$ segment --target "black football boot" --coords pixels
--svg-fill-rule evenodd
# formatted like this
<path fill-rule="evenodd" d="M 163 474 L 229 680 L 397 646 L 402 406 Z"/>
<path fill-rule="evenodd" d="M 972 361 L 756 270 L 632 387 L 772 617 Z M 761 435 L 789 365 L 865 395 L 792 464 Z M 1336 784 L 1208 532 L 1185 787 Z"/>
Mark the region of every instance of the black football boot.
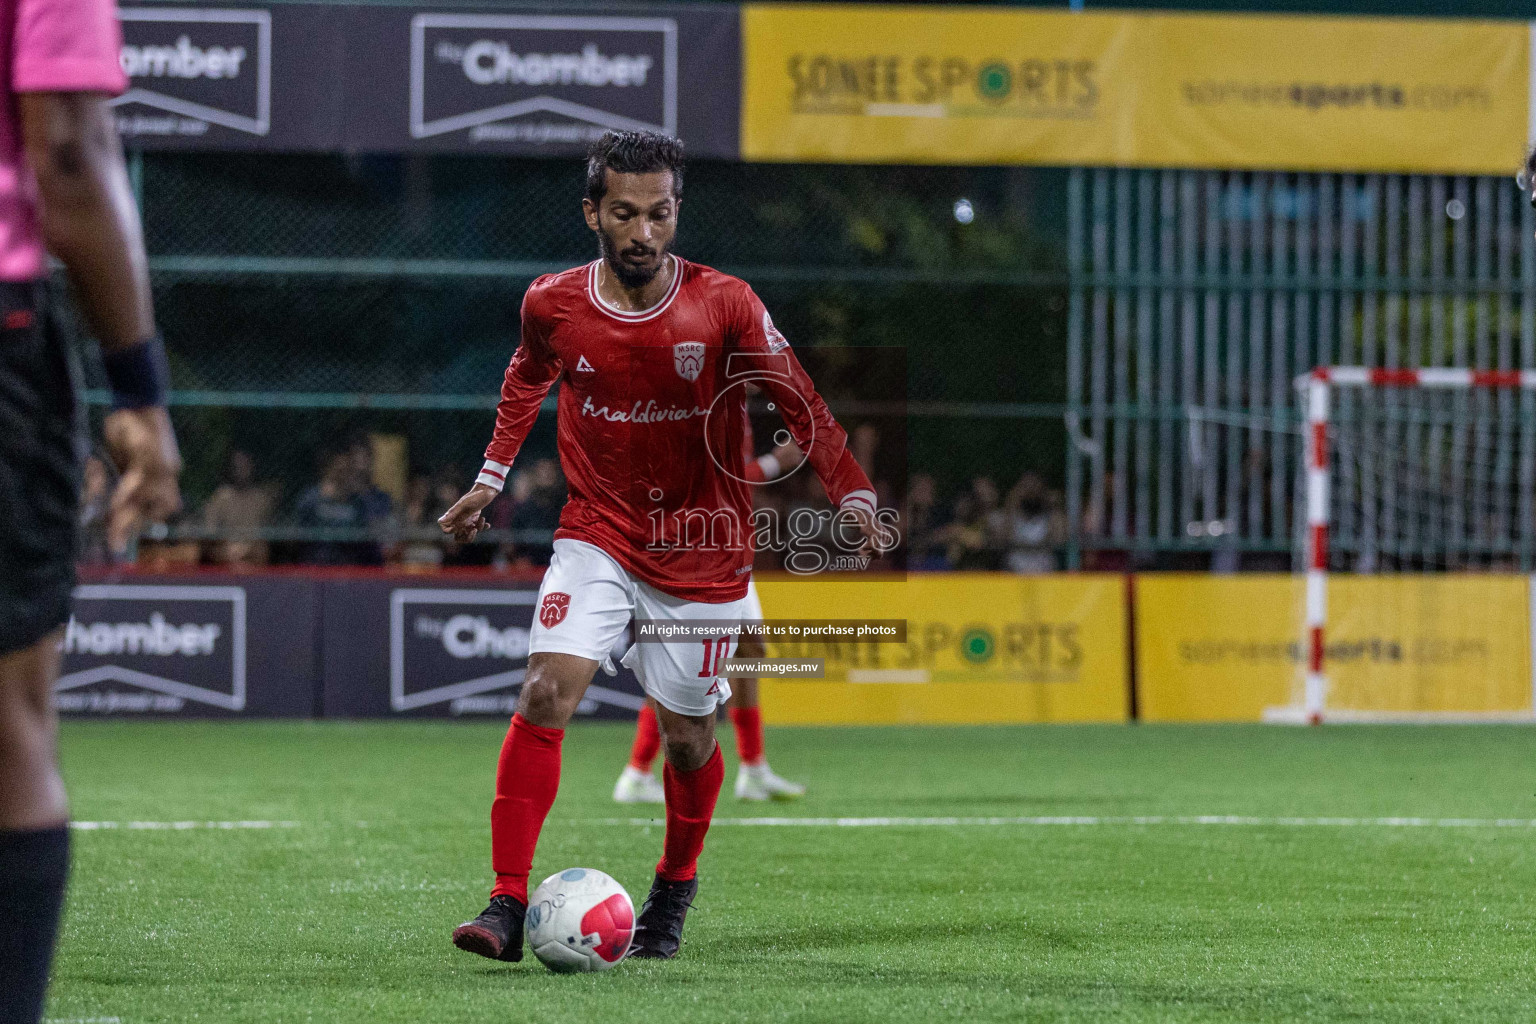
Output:
<path fill-rule="evenodd" d="M 630 956 L 642 958 L 668 959 L 676 956 L 679 952 L 685 919 L 698 890 L 697 878 L 681 882 L 669 882 L 657 875 L 654 880 L 649 894 L 637 919 Z"/>
<path fill-rule="evenodd" d="M 452 933 L 453 944 L 460 949 L 489 958 L 509 962 L 519 962 L 523 956 L 523 933 L 526 905 L 509 896 L 499 895 L 492 897 L 487 908 L 472 921 L 460 925 Z"/>

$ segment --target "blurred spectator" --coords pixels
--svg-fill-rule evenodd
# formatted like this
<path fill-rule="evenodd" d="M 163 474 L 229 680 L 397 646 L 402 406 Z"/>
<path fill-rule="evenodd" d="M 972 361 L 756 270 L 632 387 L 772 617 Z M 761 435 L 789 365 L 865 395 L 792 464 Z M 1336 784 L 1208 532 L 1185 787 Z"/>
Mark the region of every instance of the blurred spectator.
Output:
<path fill-rule="evenodd" d="M 987 536 L 986 547 L 996 553 L 1000 564 L 1006 544 L 1004 539 L 1007 532 L 1007 513 L 1002 503 L 998 485 L 989 477 L 977 477 L 972 479 L 972 491 L 976 498 L 977 506 L 985 525 Z"/>
<path fill-rule="evenodd" d="M 396 559 L 405 568 L 426 569 L 440 567 L 444 558 L 444 543 L 437 538 L 441 535 L 436 522 L 437 512 L 431 477 L 420 473 L 407 481 L 402 519 L 407 538 L 397 550 Z"/>
<path fill-rule="evenodd" d="M 355 478 L 354 464 L 350 452 L 340 451 L 325 456 L 321 481 L 305 490 L 297 500 L 294 510 L 294 525 L 311 529 L 342 530 L 358 529 L 365 525 L 364 511 L 353 490 Z M 327 539 L 306 544 L 301 559 L 312 564 L 331 565 L 358 564 L 365 561 L 368 552 L 359 552 L 357 544 L 333 539 Z"/>
<path fill-rule="evenodd" d="M 364 525 L 374 527 L 387 522 L 392 516 L 394 503 L 390 494 L 379 488 L 375 480 L 375 455 L 372 442 L 365 434 L 352 440 L 347 452 L 353 477 L 352 490 L 360 507 Z"/>
<path fill-rule="evenodd" d="M 93 455 L 84 464 L 79 521 L 79 545 L 78 560 L 80 564 L 97 566 L 108 564 L 111 560 L 106 530 L 112 487 L 111 478 L 106 465 L 101 459 Z"/>
<path fill-rule="evenodd" d="M 1060 494 L 1048 490 L 1043 479 L 1037 473 L 1025 472 L 1009 492 L 1005 505 L 1005 524 L 1008 547 L 1004 566 L 1011 572 L 1023 574 L 1050 573 L 1057 568 L 1056 550 L 1067 538 L 1067 522 Z"/>
<path fill-rule="evenodd" d="M 250 455 L 242 450 L 231 453 L 224 479 L 210 497 L 203 510 L 204 527 L 221 535 L 220 539 L 209 543 L 205 557 L 217 565 L 265 565 L 268 560 L 268 544 L 258 538 L 258 531 L 270 524 L 276 501 L 275 489 L 272 485 L 257 483 L 255 465 Z"/>
<path fill-rule="evenodd" d="M 879 430 L 874 424 L 864 423 L 854 428 L 850 440 L 849 447 L 860 466 L 871 476 L 875 474 L 876 458 L 879 441 Z"/>
<path fill-rule="evenodd" d="M 889 492 L 889 487 L 881 477 L 878 457 L 879 451 L 880 434 L 877 427 L 870 423 L 862 423 L 854 428 L 849 438 L 849 448 L 856 461 L 870 479 L 875 490 L 878 499 L 882 491 Z"/>
<path fill-rule="evenodd" d="M 483 512 L 493 531 L 511 531 L 514 511 L 520 503 L 526 500 L 532 489 L 531 472 L 519 469 L 510 473 L 503 491 Z M 532 561 L 519 553 L 517 544 L 505 540 L 497 545 L 492 558 L 492 566 L 500 572 L 514 565 L 524 568 L 534 567 Z"/>
<path fill-rule="evenodd" d="M 381 565 L 385 562 L 383 541 L 393 534 L 398 525 L 394 513 L 394 501 L 391 495 L 377 486 L 375 478 L 375 453 L 372 441 L 366 434 L 353 440 L 348 450 L 352 476 L 351 489 L 361 514 L 361 525 L 371 531 L 377 540 L 361 544 L 358 550 L 359 562 L 371 565 Z"/>
<path fill-rule="evenodd" d="M 1002 515 L 996 485 L 987 477 L 975 477 L 970 492 L 965 492 L 956 498 L 951 524 L 946 528 L 947 559 L 951 567 L 957 570 L 994 570 L 1000 568 L 1002 552 Z"/>
<path fill-rule="evenodd" d="M 939 571 L 949 568 L 944 537 L 947 523 L 937 503 L 935 482 L 931 474 L 921 473 L 913 476 L 909 482 L 905 520 L 901 525 L 908 548 L 908 565 L 910 569 L 920 571 Z"/>
<path fill-rule="evenodd" d="M 881 436 L 878 427 L 870 423 L 864 423 L 854 428 L 850 440 L 850 448 L 859 464 L 870 478 L 876 494 L 876 504 L 878 508 L 894 507 L 897 500 L 897 492 L 886 475 L 880 457 L 880 446 Z"/>
<path fill-rule="evenodd" d="M 516 503 L 512 513 L 511 528 L 517 531 L 537 531 L 551 535 L 558 526 L 560 513 L 566 498 L 566 489 L 557 461 L 550 459 L 536 461 L 531 469 L 526 498 Z M 547 565 L 552 553 L 552 539 L 531 543 L 518 541 L 514 543 L 515 553 L 529 557 L 535 565 Z"/>
<path fill-rule="evenodd" d="M 510 485 L 510 506 L 515 507 L 527 501 L 533 489 L 533 475 L 531 471 L 524 470 L 514 473 Z"/>
<path fill-rule="evenodd" d="M 985 545 L 985 527 L 977 516 L 974 495 L 969 492 L 962 492 L 955 499 L 951 507 L 950 521 L 942 533 L 945 543 L 945 563 L 949 569 L 971 568 Z M 962 562 L 972 563 L 963 566 Z"/>

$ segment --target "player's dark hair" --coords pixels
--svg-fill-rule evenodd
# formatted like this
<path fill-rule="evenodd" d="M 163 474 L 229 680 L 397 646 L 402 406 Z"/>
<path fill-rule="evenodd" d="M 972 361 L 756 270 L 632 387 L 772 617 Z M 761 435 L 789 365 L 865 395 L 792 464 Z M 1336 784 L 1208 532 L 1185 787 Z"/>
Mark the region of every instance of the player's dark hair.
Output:
<path fill-rule="evenodd" d="M 606 192 L 606 171 L 635 174 L 671 171 L 674 198 L 681 195 L 684 169 L 684 148 L 680 140 L 658 133 L 646 131 L 611 131 L 603 134 L 589 149 L 588 156 L 585 195 L 594 205 L 599 204 Z"/>

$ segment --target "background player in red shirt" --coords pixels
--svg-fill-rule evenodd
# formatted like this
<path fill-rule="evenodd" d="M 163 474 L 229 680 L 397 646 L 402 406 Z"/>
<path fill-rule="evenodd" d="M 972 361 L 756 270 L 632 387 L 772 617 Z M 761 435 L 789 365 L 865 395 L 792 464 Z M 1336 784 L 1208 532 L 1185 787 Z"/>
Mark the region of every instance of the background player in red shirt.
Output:
<path fill-rule="evenodd" d="M 780 777 L 767 762 L 759 696 L 759 682 L 756 677 L 731 676 L 732 695 L 728 709 L 735 734 L 740 765 L 733 792 L 738 800 L 759 801 L 795 799 L 805 794 L 805 785 Z M 654 706 L 648 700 L 640 711 L 630 757 L 614 787 L 613 799 L 620 803 L 664 803 L 664 787 L 651 771 L 661 743 Z M 793 470 L 800 464 L 801 453 L 791 440 L 763 456 L 753 457 L 748 425 L 745 477 L 751 484 L 766 484 Z M 767 652 L 760 638 L 742 635 L 737 641 L 736 658 L 763 658 Z M 749 599 L 753 607 L 748 618 L 762 618 L 754 583 L 749 583 Z"/>
<path fill-rule="evenodd" d="M 767 391 L 838 510 L 839 533 L 858 554 L 872 552 L 879 537 L 871 485 L 847 447 L 847 440 L 757 297 L 744 282 L 672 255 L 682 184 L 682 144 L 645 132 L 609 132 L 593 146 L 588 162 L 584 216 L 599 241 L 601 257 L 589 265 L 537 279 L 524 297 L 521 342 L 505 375 L 495 431 L 477 484 L 439 520 L 445 531 L 466 542 L 487 526 L 482 510 L 495 498 L 549 388 L 559 379 L 558 448 L 569 490 L 539 598 L 519 705 L 501 751 L 491 818 L 494 885 L 487 910 L 455 930 L 452 940 L 462 949 L 502 960 L 520 960 L 532 854 L 558 785 L 563 730 L 600 664 L 634 618 L 684 626 L 699 621 L 720 631 L 678 643 L 635 643 L 624 658 L 655 702 L 665 754 L 666 831 L 653 885 L 635 924 L 633 955 L 666 959 L 679 951 L 684 920 L 697 891 L 696 866 L 723 779 L 723 762 L 714 736 L 715 710 L 731 693 L 718 668 L 732 649 L 730 623 L 742 619 L 752 559 L 750 537 L 751 496 L 742 454 L 747 381 Z"/>

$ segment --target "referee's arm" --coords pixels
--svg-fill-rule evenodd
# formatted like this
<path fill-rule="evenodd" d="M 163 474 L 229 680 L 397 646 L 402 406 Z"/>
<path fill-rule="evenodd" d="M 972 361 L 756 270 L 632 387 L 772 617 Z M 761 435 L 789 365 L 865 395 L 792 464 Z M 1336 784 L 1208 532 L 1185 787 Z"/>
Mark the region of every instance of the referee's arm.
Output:
<path fill-rule="evenodd" d="M 114 549 L 121 550 L 143 521 L 161 520 L 180 509 L 177 477 L 182 463 L 164 401 L 167 383 L 163 351 L 156 331 L 142 231 L 111 112 L 104 94 L 76 92 L 31 92 L 17 95 L 25 151 L 39 186 L 41 224 L 47 248 L 65 264 L 84 316 L 100 342 L 114 393 L 114 410 L 104 420 L 107 445 L 122 474 L 112 505 L 108 536 Z"/>

